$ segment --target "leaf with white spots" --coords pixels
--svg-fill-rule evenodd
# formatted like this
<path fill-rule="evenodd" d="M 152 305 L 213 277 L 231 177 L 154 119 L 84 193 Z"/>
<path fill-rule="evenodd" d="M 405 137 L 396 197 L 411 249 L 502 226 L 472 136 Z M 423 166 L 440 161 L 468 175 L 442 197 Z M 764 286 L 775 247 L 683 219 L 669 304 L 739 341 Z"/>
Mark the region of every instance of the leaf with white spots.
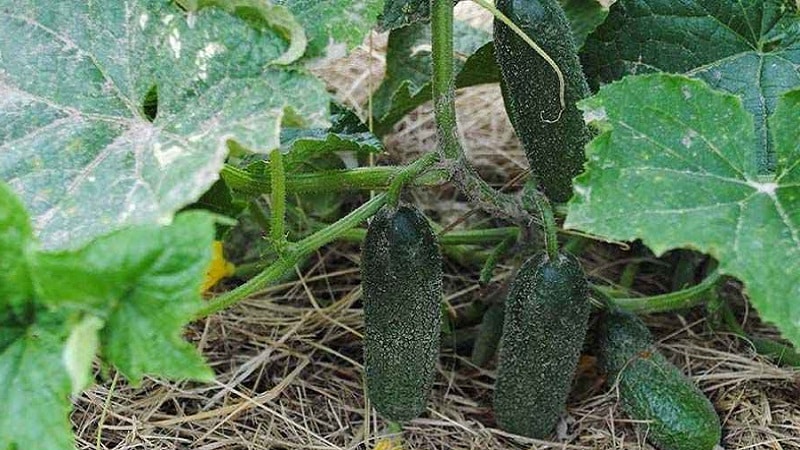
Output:
<path fill-rule="evenodd" d="M 284 6 L 292 12 L 297 20 L 305 29 L 308 41 L 305 57 L 313 61 L 336 59 L 345 56 L 349 50 L 362 43 L 367 34 L 377 23 L 378 17 L 384 7 L 384 0 L 273 0 L 276 4 Z"/>
<path fill-rule="evenodd" d="M 97 236 L 136 223 L 168 222 L 177 210 L 195 201 L 217 180 L 231 140 L 251 150 L 265 153 L 280 146 L 281 125 L 326 127 L 329 97 L 322 83 L 306 72 L 277 65 L 289 50 L 285 32 L 251 23 L 217 8 L 205 8 L 188 14 L 169 1 L 153 0 L 103 2 L 30 0 L 23 2 L 0 0 L 0 176 L 20 195 L 30 213 L 41 242 L 47 248 L 75 248 Z"/>
<path fill-rule="evenodd" d="M 656 71 L 683 73 L 705 81 L 713 87 L 741 96 L 746 109 L 755 117 L 757 144 L 752 150 L 757 153 L 760 173 L 765 174 L 774 171 L 776 162 L 768 118 L 774 112 L 779 95 L 800 87 L 800 17 L 794 2 L 782 0 L 619 0 L 611 7 L 608 17 L 600 27 L 588 37 L 581 53 L 581 60 L 590 82 L 594 86 L 617 79 L 627 74 L 641 74 Z"/>
<path fill-rule="evenodd" d="M 575 181 L 575 195 L 571 201 L 565 226 L 616 240 L 642 239 L 657 255 L 675 248 L 690 248 L 710 254 L 719 261 L 719 270 L 744 282 L 748 296 L 763 318 L 777 325 L 786 338 L 800 346 L 800 236 L 800 89 L 780 97 L 770 122 L 776 151 L 776 173 L 768 176 L 760 175 L 758 155 L 754 150 L 759 144 L 753 119 L 738 97 L 709 88 L 705 83 L 682 76 L 661 74 L 630 77 L 602 88 L 599 94 L 582 102 L 581 107 L 601 132 L 587 147 L 586 171 Z"/>

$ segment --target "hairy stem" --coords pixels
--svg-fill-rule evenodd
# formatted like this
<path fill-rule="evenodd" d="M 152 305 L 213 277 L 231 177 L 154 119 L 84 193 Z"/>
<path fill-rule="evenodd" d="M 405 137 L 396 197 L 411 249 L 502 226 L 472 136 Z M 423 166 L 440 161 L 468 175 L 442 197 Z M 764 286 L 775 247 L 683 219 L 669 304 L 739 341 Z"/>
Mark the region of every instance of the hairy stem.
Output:
<path fill-rule="evenodd" d="M 286 199 L 286 179 L 282 155 L 279 149 L 275 149 L 271 154 L 270 160 L 271 182 L 271 207 L 270 236 L 273 245 L 278 253 L 281 254 L 286 246 L 287 242 L 285 227 Z"/>
<path fill-rule="evenodd" d="M 527 207 L 537 212 L 541 218 L 541 222 L 542 226 L 545 244 L 545 249 L 550 260 L 555 261 L 558 256 L 558 241 L 557 236 L 558 228 L 556 225 L 554 214 L 549 201 L 545 195 L 537 189 L 533 183 L 527 183 L 524 191 L 523 200 Z"/>
<path fill-rule="evenodd" d="M 338 192 L 350 190 L 387 190 L 399 174 L 406 170 L 406 166 L 379 166 L 377 167 L 365 167 L 352 169 L 332 170 L 309 173 L 294 173 L 286 179 L 285 185 L 287 193 Z M 226 164 L 222 171 L 222 176 L 228 186 L 236 191 L 253 195 L 266 194 L 271 193 L 272 189 L 271 177 L 251 174 L 244 170 Z M 406 182 L 418 186 L 424 185 L 429 186 L 443 184 L 448 178 L 447 172 L 441 169 L 431 169 Z"/>
<path fill-rule="evenodd" d="M 718 271 L 714 271 L 700 283 L 696 285 L 682 290 L 660 295 L 646 297 L 622 298 L 612 297 L 603 286 L 595 285 L 592 286 L 593 291 L 599 294 L 620 308 L 637 313 L 654 313 L 671 311 L 695 306 L 707 300 L 705 295 L 710 289 L 714 289 L 721 276 Z"/>
<path fill-rule="evenodd" d="M 196 318 L 203 318 L 229 307 L 250 296 L 285 277 L 296 265 L 313 252 L 336 239 L 346 231 L 355 227 L 373 215 L 385 204 L 386 194 L 381 194 L 374 197 L 355 210 L 329 226 L 288 247 L 284 254 L 260 273 L 236 288 L 220 295 L 211 300 L 197 313 Z"/>
<path fill-rule="evenodd" d="M 458 138 L 454 99 L 455 93 L 453 50 L 453 7 L 452 0 L 431 0 L 432 53 L 433 65 L 432 87 L 435 119 L 437 130 L 437 149 L 441 159 L 449 168 L 452 179 L 472 202 L 494 216 L 507 218 L 519 224 L 526 224 L 531 220 L 517 197 L 499 192 L 494 189 L 480 178 L 468 161 Z"/>

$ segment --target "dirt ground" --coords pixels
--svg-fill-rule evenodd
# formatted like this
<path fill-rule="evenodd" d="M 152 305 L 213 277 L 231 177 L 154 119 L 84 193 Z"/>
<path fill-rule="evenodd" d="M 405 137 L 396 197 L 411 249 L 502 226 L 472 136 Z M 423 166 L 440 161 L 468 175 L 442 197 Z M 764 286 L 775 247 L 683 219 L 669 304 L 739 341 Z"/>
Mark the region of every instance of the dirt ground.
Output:
<path fill-rule="evenodd" d="M 322 249 L 297 275 L 296 280 L 269 289 L 228 310 L 193 325 L 188 332 L 218 375 L 214 384 L 174 383 L 148 379 L 136 389 L 115 378 L 76 397 L 73 418 L 80 449 L 283 449 L 368 450 L 389 433 L 385 422 L 376 416 L 364 395 L 361 339 L 363 330 L 358 267 L 360 249 L 354 244 L 340 243 Z M 433 396 L 426 414 L 404 426 L 404 450 L 529 449 L 648 449 L 642 428 L 634 427 L 617 406 L 617 397 L 601 383 L 591 357 L 584 358 L 568 407 L 551 442 L 528 440 L 508 435 L 495 427 L 491 406 L 494 365 L 486 369 L 473 366 L 468 359 L 445 347 L 441 357 Z M 734 336 L 710 331 L 701 310 L 650 316 L 646 321 L 659 341 L 659 348 L 701 387 L 714 404 L 723 425 L 724 449 L 800 449 L 800 370 L 779 367 L 755 354 L 749 344 Z M 527 164 L 504 112 L 498 87 L 484 86 L 461 91 L 457 103 L 462 139 L 473 162 L 489 180 L 508 180 L 524 171 Z M 383 73 L 386 36 L 375 34 L 347 59 L 318 69 L 339 98 L 365 117 L 368 93 L 376 88 Z M 402 161 L 434 148 L 434 127 L 430 105 L 424 105 L 399 124 L 385 142 L 392 161 Z M 445 265 L 447 302 L 458 312 L 475 300 L 493 293 L 509 276 L 513 267 L 501 266 L 490 288 L 478 289 L 478 267 L 464 267 L 449 259 Z M 440 223 L 452 223 L 471 209 L 446 188 L 431 192 L 415 191 L 416 200 L 436 214 Z M 588 272 L 598 276 L 617 277 L 622 268 L 605 251 L 589 252 L 581 259 Z M 751 311 L 741 310 L 746 329 L 759 336 L 776 336 L 774 329 L 760 324 Z M 487 17 L 471 5 L 459 5 L 459 17 L 486 27 Z"/>

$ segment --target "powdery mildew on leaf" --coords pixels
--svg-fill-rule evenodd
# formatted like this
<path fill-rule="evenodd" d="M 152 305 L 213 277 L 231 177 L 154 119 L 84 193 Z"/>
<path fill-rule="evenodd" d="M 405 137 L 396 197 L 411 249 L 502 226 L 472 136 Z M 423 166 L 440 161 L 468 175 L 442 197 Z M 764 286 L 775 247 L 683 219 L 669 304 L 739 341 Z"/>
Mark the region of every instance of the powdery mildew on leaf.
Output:
<path fill-rule="evenodd" d="M 605 110 L 605 116 L 596 116 L 601 133 L 587 147 L 586 171 L 576 179 L 576 194 L 570 202 L 566 226 L 618 240 L 642 239 L 658 255 L 674 248 L 688 247 L 710 254 L 720 261 L 720 271 L 743 280 L 749 296 L 763 318 L 776 324 L 786 338 L 800 345 L 800 222 L 800 104 L 800 90 L 781 98 L 770 121 L 776 145 L 776 175 L 766 177 L 759 173 L 759 161 L 753 149 L 759 145 L 753 120 L 738 97 L 711 90 L 705 83 L 674 75 L 648 75 L 629 78 L 602 88 L 598 95 L 581 103 L 584 111 Z"/>
<path fill-rule="evenodd" d="M 305 27 L 308 40 L 308 45 L 305 56 L 311 60 L 317 62 L 321 59 L 331 59 L 345 56 L 349 50 L 361 43 L 367 34 L 377 22 L 378 16 L 383 8 L 384 0 L 276 0 L 275 3 L 283 5 L 293 13 L 298 22 Z"/>
<path fill-rule="evenodd" d="M 266 28 L 257 29 L 221 10 L 211 7 L 188 15 L 170 2 L 154 0 L 128 0 L 108 3 L 31 1 L 26 3 L 0 0 L 0 174 L 24 200 L 45 248 L 76 247 L 94 237 L 130 224 L 170 220 L 175 211 L 196 200 L 217 179 L 231 139 L 254 151 L 266 152 L 279 146 L 280 121 L 289 113 L 293 119 L 303 117 L 309 126 L 325 126 L 328 106 L 324 86 L 308 74 L 279 68 L 269 64 L 282 57 L 287 45 L 279 32 Z M 151 123 L 144 111 L 145 97 L 154 89 L 158 96 L 157 115 Z"/>

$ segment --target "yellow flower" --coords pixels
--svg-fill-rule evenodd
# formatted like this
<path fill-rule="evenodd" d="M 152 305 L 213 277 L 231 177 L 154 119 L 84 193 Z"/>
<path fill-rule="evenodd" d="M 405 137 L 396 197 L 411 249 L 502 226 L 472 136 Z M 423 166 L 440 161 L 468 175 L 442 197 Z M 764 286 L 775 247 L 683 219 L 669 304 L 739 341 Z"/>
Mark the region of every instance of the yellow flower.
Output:
<path fill-rule="evenodd" d="M 214 241 L 212 245 L 212 258 L 206 273 L 202 286 L 202 292 L 205 292 L 215 285 L 222 279 L 233 275 L 235 270 L 235 266 L 224 258 L 222 242 L 220 241 Z"/>
<path fill-rule="evenodd" d="M 384 438 L 379 441 L 372 450 L 403 450 L 401 440 L 398 438 Z"/>

